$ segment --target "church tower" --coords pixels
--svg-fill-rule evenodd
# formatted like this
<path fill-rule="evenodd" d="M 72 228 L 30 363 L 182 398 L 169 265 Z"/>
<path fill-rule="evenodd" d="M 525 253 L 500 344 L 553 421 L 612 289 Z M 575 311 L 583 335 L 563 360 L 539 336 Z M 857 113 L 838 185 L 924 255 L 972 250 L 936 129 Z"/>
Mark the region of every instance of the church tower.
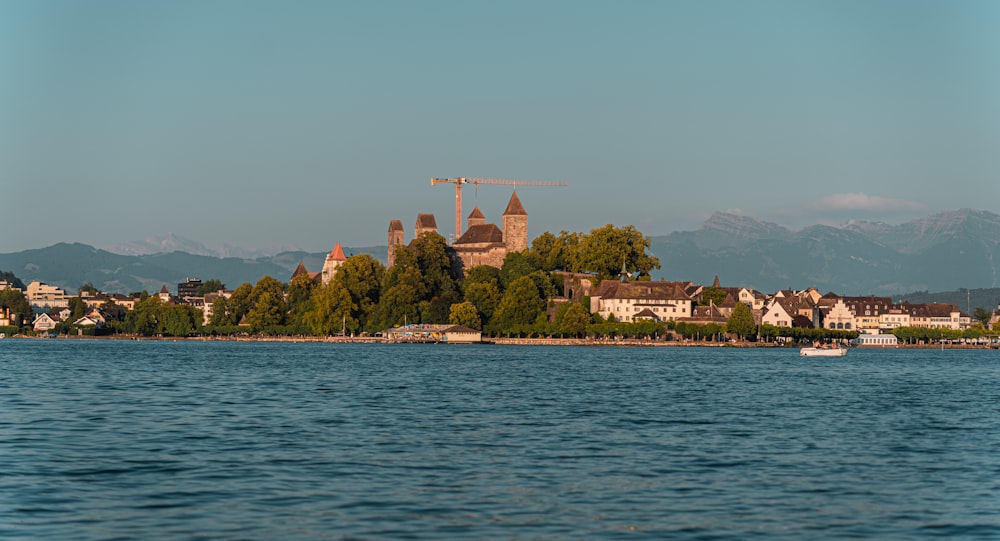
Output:
<path fill-rule="evenodd" d="M 404 243 L 404 231 L 402 223 L 400 220 L 391 220 L 388 231 L 388 257 L 387 259 L 388 267 L 392 267 L 394 264 L 396 250 L 401 248 Z"/>
<path fill-rule="evenodd" d="M 321 272 L 323 285 L 327 285 L 332 279 L 337 269 L 341 265 L 346 261 L 346 259 L 340 243 L 336 243 L 332 251 L 327 255 Z"/>
<path fill-rule="evenodd" d="M 502 218 L 503 222 L 503 240 L 508 252 L 520 252 L 528 247 L 528 216 L 515 191 L 512 196 Z"/>

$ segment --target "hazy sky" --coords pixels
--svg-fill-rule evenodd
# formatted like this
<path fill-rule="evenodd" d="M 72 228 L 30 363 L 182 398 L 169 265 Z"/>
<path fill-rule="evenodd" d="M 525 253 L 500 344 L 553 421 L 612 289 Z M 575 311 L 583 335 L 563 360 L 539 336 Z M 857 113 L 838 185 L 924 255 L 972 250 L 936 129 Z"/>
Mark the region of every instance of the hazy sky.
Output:
<path fill-rule="evenodd" d="M 74 240 L 102 247 L 170 232 L 216 247 L 225 242 L 252 247 L 292 244 L 311 251 L 329 250 L 336 241 L 349 246 L 385 244 L 389 219 L 402 219 L 409 239 L 418 212 L 433 212 L 443 235 L 454 231 L 454 188 L 430 185 L 429 177 L 483 177 L 570 182 L 566 188 L 521 188 L 518 193 L 530 216 L 530 234 L 631 224 L 650 235 L 697 228 L 714 211 L 731 211 L 789 226 L 866 219 L 896 223 L 940 211 L 967 207 L 1000 212 L 1000 1 L 889 1 L 461 1 L 337 2 L 0 0 L 0 198 L 5 234 L 0 235 L 0 253 Z M 499 221 L 511 188 L 487 185 L 478 189 L 478 202 L 489 221 Z M 477 201 L 475 189 L 465 189 L 465 216 Z"/>

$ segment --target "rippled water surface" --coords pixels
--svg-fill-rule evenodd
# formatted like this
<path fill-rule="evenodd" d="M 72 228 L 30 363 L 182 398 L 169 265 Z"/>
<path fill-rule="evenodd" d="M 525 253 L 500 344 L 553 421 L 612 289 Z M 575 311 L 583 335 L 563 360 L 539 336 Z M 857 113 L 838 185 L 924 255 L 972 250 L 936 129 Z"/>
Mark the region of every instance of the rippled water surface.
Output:
<path fill-rule="evenodd" d="M 0 341 L 0 538 L 5 539 L 555 539 L 878 539 L 1000 539 L 1000 351 L 854 350 L 845 359 L 802 359 L 796 351 L 699 348 L 611 348 L 66 341 L 6 340 Z"/>

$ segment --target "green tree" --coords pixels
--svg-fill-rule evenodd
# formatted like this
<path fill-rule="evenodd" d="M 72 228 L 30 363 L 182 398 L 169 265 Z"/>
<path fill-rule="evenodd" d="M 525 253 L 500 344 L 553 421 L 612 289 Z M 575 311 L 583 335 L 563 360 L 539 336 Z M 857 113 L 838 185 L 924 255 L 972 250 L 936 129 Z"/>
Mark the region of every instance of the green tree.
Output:
<path fill-rule="evenodd" d="M 722 304 L 725 300 L 727 296 L 727 292 L 724 289 L 715 287 L 705 287 L 702 292 L 702 305 L 708 305 L 711 303 L 717 306 Z"/>
<path fill-rule="evenodd" d="M 157 296 L 150 296 L 145 299 L 137 303 L 131 311 L 126 315 L 123 327 L 129 333 L 147 336 L 151 336 L 159 332 L 162 300 Z"/>
<path fill-rule="evenodd" d="M 590 321 L 590 313 L 582 304 L 575 302 L 568 302 L 563 305 L 567 306 L 562 315 L 558 323 L 559 331 L 574 337 L 581 337 L 586 333 L 587 327 Z"/>
<path fill-rule="evenodd" d="M 95 295 L 101 292 L 89 281 L 79 287 L 78 291 L 81 296 L 85 293 L 92 295 Z"/>
<path fill-rule="evenodd" d="M 493 282 L 496 284 L 500 284 L 500 269 L 487 265 L 478 265 L 466 270 L 465 276 L 462 284 L 463 290 L 472 284 Z"/>
<path fill-rule="evenodd" d="M 442 235 L 434 233 L 425 233 L 411 243 L 411 248 L 416 256 L 416 262 L 424 279 L 427 299 L 458 291 L 458 282 L 460 275 L 461 263 Z"/>
<path fill-rule="evenodd" d="M 251 332 L 259 333 L 271 327 L 283 325 L 286 311 L 285 304 L 283 298 L 279 297 L 271 290 L 265 289 L 256 299 L 246 316 Z"/>
<path fill-rule="evenodd" d="M 728 319 L 726 325 L 727 332 L 736 334 L 741 340 L 756 333 L 756 323 L 751 309 L 746 304 L 739 302 Z"/>
<path fill-rule="evenodd" d="M 371 331 L 377 330 L 370 325 L 379 301 L 381 290 L 381 285 L 385 277 L 386 269 L 378 260 L 368 254 L 360 254 L 348 258 L 338 269 L 333 280 L 340 282 L 349 292 L 354 308 L 351 314 L 359 323 L 361 328 Z"/>
<path fill-rule="evenodd" d="M 202 283 L 196 290 L 196 295 L 202 297 L 209 293 L 213 293 L 225 289 L 225 285 L 218 279 L 211 279 Z"/>
<path fill-rule="evenodd" d="M 355 333 L 360 327 L 358 321 L 350 315 L 354 308 L 350 293 L 342 283 L 333 279 L 329 284 L 315 288 L 313 294 L 311 310 L 304 315 L 304 322 L 315 335 L 325 336 L 342 333 Z"/>
<path fill-rule="evenodd" d="M 419 310 L 418 305 L 421 299 L 412 285 L 401 283 L 390 288 L 381 295 L 375 318 L 377 330 L 383 330 L 406 323 L 419 323 Z"/>
<path fill-rule="evenodd" d="M 653 268 L 660 269 L 659 258 L 646 253 L 650 245 L 649 239 L 631 225 L 617 228 L 609 224 L 601 228 L 595 229 L 583 238 L 579 248 L 578 260 L 574 270 L 582 272 L 591 272 L 597 274 L 603 279 L 613 278 L 620 273 L 623 263 L 628 272 L 638 272 L 641 277 L 648 277 Z"/>
<path fill-rule="evenodd" d="M 188 336 L 200 328 L 200 322 L 201 318 L 200 313 L 193 307 L 185 305 L 166 305 L 160 304 L 160 311 L 161 316 L 157 331 L 165 335 L 180 337 Z"/>
<path fill-rule="evenodd" d="M 253 291 L 253 285 L 247 282 L 245 282 L 237 287 L 226 303 L 226 321 L 218 324 L 227 325 L 237 325 L 247 313 L 251 306 L 250 298 Z"/>
<path fill-rule="evenodd" d="M 289 284 L 287 297 L 288 315 L 287 322 L 293 326 L 299 327 L 304 325 L 303 319 L 305 314 L 309 312 L 312 308 L 312 299 L 313 291 L 317 285 L 315 281 L 305 274 L 300 274 L 292 279 Z"/>
<path fill-rule="evenodd" d="M 449 323 L 456 325 L 460 325 L 478 330 L 482 330 L 482 322 L 478 310 L 475 305 L 467 301 L 454 304 L 450 306 Z"/>
<path fill-rule="evenodd" d="M 511 329 L 514 325 L 535 323 L 544 312 L 544 300 L 540 297 L 534 281 L 529 276 L 523 276 L 513 281 L 504 293 L 494 315 L 494 324 L 501 330 Z"/>
<path fill-rule="evenodd" d="M 495 278 L 487 282 L 465 283 L 465 300 L 473 304 L 476 308 L 483 323 L 489 322 L 492 318 L 501 298 L 498 282 Z"/>
<path fill-rule="evenodd" d="M 72 311 L 69 320 L 70 323 L 74 322 L 84 316 L 87 310 L 87 304 L 79 297 L 73 297 L 68 300 L 68 308 Z"/>
<path fill-rule="evenodd" d="M 582 236 L 580 233 L 571 233 L 562 230 L 558 236 L 546 232 L 534 239 L 528 252 L 527 257 L 534 263 L 535 267 L 547 272 L 558 270 L 569 270 L 573 269 L 578 258 L 578 250 Z"/>
<path fill-rule="evenodd" d="M 507 289 L 513 281 L 524 276 L 526 276 L 540 269 L 533 265 L 531 260 L 523 253 L 517 252 L 511 252 L 506 255 L 503 263 L 499 271 L 500 284 L 503 289 Z"/>
<path fill-rule="evenodd" d="M 991 312 L 988 311 L 981 307 L 977 307 L 974 311 L 972 318 L 976 321 L 980 322 L 984 327 L 987 326 L 992 316 Z"/>

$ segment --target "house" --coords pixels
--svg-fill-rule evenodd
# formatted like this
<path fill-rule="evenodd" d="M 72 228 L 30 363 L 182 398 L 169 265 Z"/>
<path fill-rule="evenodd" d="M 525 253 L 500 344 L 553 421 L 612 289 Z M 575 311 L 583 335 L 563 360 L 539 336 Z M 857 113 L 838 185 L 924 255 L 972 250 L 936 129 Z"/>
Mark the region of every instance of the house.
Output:
<path fill-rule="evenodd" d="M 632 322 L 638 314 L 648 309 L 659 321 L 669 321 L 692 317 L 693 300 L 685 291 L 686 283 L 661 281 L 639 281 L 631 282 L 624 280 L 602 280 L 591 296 L 591 312 L 599 314 L 606 320 L 613 316 L 615 320 L 623 322 Z"/>
<path fill-rule="evenodd" d="M 881 315 L 889 311 L 892 307 L 892 299 L 888 297 L 867 296 L 865 297 L 841 297 L 841 299 L 854 316 L 854 330 L 865 333 L 878 333 L 880 329 L 881 319 Z"/>
<path fill-rule="evenodd" d="M 848 307 L 841 298 L 832 293 L 827 293 L 819 302 L 819 306 L 822 316 L 822 327 L 827 329 L 852 331 L 856 329 L 853 312 Z"/>
<path fill-rule="evenodd" d="M 46 332 L 54 329 L 59 321 L 60 321 L 58 317 L 46 313 L 42 313 L 35 318 L 33 322 L 33 327 L 35 331 Z"/>
<path fill-rule="evenodd" d="M 783 297 L 779 297 L 771 300 L 762 313 L 761 325 L 769 325 L 777 327 L 786 327 L 791 328 L 793 325 L 793 320 L 797 313 L 789 300 Z"/>
<path fill-rule="evenodd" d="M 9 307 L 0 307 L 0 327 L 14 326 L 16 323 L 13 316 L 10 311 Z"/>

